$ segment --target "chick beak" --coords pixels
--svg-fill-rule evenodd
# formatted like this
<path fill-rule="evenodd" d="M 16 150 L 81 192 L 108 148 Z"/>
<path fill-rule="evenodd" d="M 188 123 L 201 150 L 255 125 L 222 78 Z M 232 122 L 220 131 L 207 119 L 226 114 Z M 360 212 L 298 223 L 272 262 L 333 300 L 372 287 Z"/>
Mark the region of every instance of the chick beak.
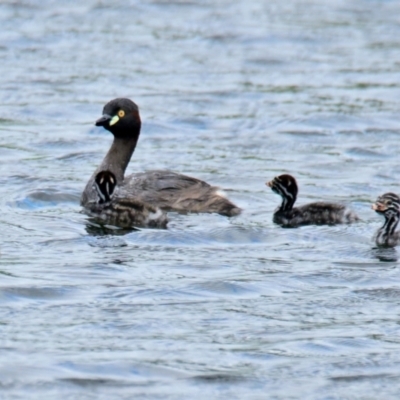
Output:
<path fill-rule="evenodd" d="M 95 123 L 96 126 L 105 126 L 109 123 L 112 118 L 111 116 L 107 114 L 103 114 L 103 116 L 98 119 Z"/>
<path fill-rule="evenodd" d="M 271 188 L 272 188 L 273 184 L 273 181 L 270 181 L 265 183 L 266 185 L 267 186 Z"/>
<path fill-rule="evenodd" d="M 382 212 L 383 212 L 388 208 L 385 205 L 379 202 L 375 202 L 377 203 L 372 204 L 371 208 L 375 211 Z"/>

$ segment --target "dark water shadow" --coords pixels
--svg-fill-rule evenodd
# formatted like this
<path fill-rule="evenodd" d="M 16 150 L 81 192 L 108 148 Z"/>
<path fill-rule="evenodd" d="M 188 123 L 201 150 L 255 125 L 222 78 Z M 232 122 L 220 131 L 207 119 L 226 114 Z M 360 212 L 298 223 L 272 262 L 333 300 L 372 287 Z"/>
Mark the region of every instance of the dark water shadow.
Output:
<path fill-rule="evenodd" d="M 392 247 L 376 247 L 371 249 L 371 253 L 372 257 L 377 259 L 382 262 L 397 262 L 398 260 L 398 255 L 396 249 Z"/>
<path fill-rule="evenodd" d="M 91 218 L 86 221 L 85 231 L 91 236 L 108 236 L 112 235 L 117 236 L 123 236 L 133 232 L 140 232 L 140 229 L 136 228 L 122 228 L 110 225 L 106 225 L 98 223 L 99 222 Z"/>

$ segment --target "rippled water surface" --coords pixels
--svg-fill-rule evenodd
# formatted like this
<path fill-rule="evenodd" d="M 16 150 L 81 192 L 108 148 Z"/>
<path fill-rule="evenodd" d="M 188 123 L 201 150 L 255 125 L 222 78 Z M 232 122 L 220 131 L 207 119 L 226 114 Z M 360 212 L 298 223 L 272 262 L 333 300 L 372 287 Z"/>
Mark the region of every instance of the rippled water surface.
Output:
<path fill-rule="evenodd" d="M 400 292 L 399 249 L 375 249 L 371 237 L 382 221 L 369 207 L 378 195 L 388 191 L 400 193 L 400 3 L 396 1 L 278 1 L 215 0 L 171 1 L 99 1 L 5 0 L 0 3 L 0 178 L 1 188 L 0 303 L 0 393 L 3 398 L 74 399 L 148 398 L 153 399 L 213 398 L 262 399 L 396 399 L 400 390 Z M 139 230 L 125 235 L 93 229 L 80 211 L 79 198 L 86 182 L 111 144 L 111 134 L 92 125 L 109 99 L 128 96 L 139 104 L 143 121 L 141 138 L 128 171 L 165 168 L 199 177 L 222 187 L 245 212 L 231 220 L 217 215 L 170 215 L 169 230 Z M 349 203 L 363 220 L 351 226 L 280 229 L 270 220 L 279 200 L 263 183 L 282 172 L 295 174 L 300 184 L 299 203 L 322 199 Z"/>

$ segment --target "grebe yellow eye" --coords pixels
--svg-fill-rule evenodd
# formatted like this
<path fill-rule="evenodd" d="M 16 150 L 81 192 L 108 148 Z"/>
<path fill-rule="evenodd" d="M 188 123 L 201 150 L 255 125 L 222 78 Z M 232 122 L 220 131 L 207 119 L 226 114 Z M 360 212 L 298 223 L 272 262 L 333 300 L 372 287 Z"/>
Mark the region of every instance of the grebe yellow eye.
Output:
<path fill-rule="evenodd" d="M 120 110 L 119 112 L 118 110 L 118 115 L 121 119 L 122 118 L 125 116 L 125 111 L 124 110 Z"/>

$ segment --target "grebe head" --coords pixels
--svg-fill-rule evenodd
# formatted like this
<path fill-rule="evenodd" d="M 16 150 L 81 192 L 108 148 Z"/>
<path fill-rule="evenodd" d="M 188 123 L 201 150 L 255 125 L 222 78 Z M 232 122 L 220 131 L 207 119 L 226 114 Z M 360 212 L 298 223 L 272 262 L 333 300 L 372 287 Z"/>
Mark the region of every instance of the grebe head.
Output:
<path fill-rule="evenodd" d="M 400 197 L 394 193 L 388 193 L 384 194 L 378 198 L 371 208 L 378 213 L 383 215 L 388 218 L 395 216 L 400 214 Z"/>
<path fill-rule="evenodd" d="M 274 192 L 284 197 L 292 198 L 296 199 L 298 192 L 298 188 L 296 180 L 292 175 L 284 174 L 274 178 L 272 181 L 266 183 L 266 185 L 270 187 Z"/>
<path fill-rule="evenodd" d="M 96 126 L 102 126 L 111 132 L 116 138 L 127 139 L 133 138 L 137 139 L 140 133 L 141 123 L 138 106 L 132 101 L 126 98 L 117 98 L 112 100 L 105 105 L 103 109 L 103 115 L 95 123 Z"/>

